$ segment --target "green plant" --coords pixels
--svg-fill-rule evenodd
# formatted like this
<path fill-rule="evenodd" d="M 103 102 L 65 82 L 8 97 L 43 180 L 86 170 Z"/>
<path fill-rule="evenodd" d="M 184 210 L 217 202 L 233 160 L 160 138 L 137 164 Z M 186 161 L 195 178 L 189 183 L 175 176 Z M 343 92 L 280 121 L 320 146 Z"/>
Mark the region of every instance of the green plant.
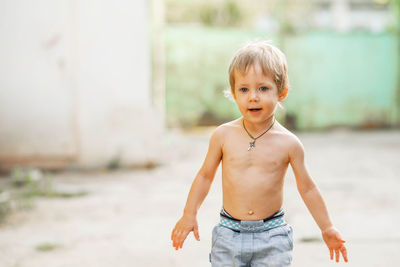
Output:
<path fill-rule="evenodd" d="M 8 192 L 9 191 L 0 190 L 0 221 L 1 223 L 10 211 L 10 196 Z"/>
<path fill-rule="evenodd" d="M 232 0 L 226 0 L 224 6 L 224 13 L 227 27 L 228 26 L 233 26 L 238 25 L 242 22 L 243 18 L 243 14 L 242 14 L 241 10 L 236 2 Z"/>
<path fill-rule="evenodd" d="M 44 243 L 38 244 L 35 248 L 36 250 L 41 251 L 50 251 L 55 249 L 59 247 L 60 245 L 54 243 L 46 242 Z"/>
<path fill-rule="evenodd" d="M 199 16 L 201 21 L 204 25 L 211 26 L 215 25 L 217 24 L 218 10 L 215 6 L 209 3 L 204 3 L 204 4 L 200 6 L 199 12 Z"/>

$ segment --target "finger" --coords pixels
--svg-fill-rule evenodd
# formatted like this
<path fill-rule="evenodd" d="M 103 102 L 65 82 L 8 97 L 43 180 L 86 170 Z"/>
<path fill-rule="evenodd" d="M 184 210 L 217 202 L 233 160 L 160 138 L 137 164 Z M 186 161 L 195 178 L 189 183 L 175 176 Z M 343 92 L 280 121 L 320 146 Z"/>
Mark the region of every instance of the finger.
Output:
<path fill-rule="evenodd" d="M 176 243 L 177 235 L 178 233 L 176 229 L 175 229 L 172 235 L 172 239 L 174 244 Z"/>
<path fill-rule="evenodd" d="M 177 245 L 175 238 L 173 241 L 173 245 L 172 245 L 175 249 L 176 247 L 176 243 Z"/>
<path fill-rule="evenodd" d="M 182 248 L 183 246 L 184 240 L 185 242 L 186 237 L 185 237 L 181 239 L 178 245 L 178 248 Z"/>
<path fill-rule="evenodd" d="M 339 250 L 335 250 L 336 262 L 339 262 L 340 253 Z"/>
<path fill-rule="evenodd" d="M 171 237 L 177 236 L 176 235 L 178 231 L 178 228 L 175 226 L 171 234 Z"/>
<path fill-rule="evenodd" d="M 172 239 L 175 240 L 177 239 L 178 235 L 180 232 L 180 230 L 176 228 L 174 228 L 172 235 Z"/>
<path fill-rule="evenodd" d="M 178 251 L 180 244 L 180 243 L 179 239 L 177 240 L 176 241 L 174 246 L 176 251 L 177 249 Z"/>
<path fill-rule="evenodd" d="M 178 248 L 182 248 L 184 242 L 188 234 L 188 232 L 184 231 L 186 232 L 181 232 L 179 239 L 178 246 Z"/>
<path fill-rule="evenodd" d="M 200 241 L 199 230 L 198 232 L 198 227 L 195 227 L 193 231 L 195 238 L 199 241 Z"/>
<path fill-rule="evenodd" d="M 345 262 L 348 262 L 347 251 L 346 247 L 344 246 L 341 247 L 341 252 L 343 256 Z"/>
<path fill-rule="evenodd" d="M 179 243 L 179 242 L 181 234 L 182 233 L 178 231 L 175 233 L 174 240 L 174 246 L 177 251 Z"/>
<path fill-rule="evenodd" d="M 330 251 L 330 259 L 333 260 L 333 249 L 329 249 Z"/>
<path fill-rule="evenodd" d="M 181 241 L 181 237 L 179 237 L 176 244 L 176 249 L 179 249 L 180 247 Z"/>
<path fill-rule="evenodd" d="M 179 247 L 179 244 L 180 240 L 178 236 L 177 236 L 174 242 L 174 246 L 177 251 Z"/>
<path fill-rule="evenodd" d="M 172 241 L 175 233 L 175 228 L 174 228 L 171 233 L 171 239 Z"/>

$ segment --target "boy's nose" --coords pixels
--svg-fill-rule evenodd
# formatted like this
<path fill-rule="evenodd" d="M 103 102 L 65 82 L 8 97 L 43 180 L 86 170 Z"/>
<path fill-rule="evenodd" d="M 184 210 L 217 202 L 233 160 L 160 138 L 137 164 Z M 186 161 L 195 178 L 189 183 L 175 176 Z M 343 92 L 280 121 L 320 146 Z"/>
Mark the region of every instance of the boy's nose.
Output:
<path fill-rule="evenodd" d="M 259 98 L 258 94 L 256 90 L 251 90 L 253 91 L 250 91 L 249 97 L 249 101 L 258 101 L 259 99 Z"/>

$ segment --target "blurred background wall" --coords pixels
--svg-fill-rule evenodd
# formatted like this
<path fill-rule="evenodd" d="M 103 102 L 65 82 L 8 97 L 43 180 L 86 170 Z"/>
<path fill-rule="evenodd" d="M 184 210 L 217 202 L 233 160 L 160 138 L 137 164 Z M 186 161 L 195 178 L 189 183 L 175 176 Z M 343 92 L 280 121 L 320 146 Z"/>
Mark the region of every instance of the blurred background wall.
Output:
<path fill-rule="evenodd" d="M 94 1 L 2 0 L 0 6 L 0 168 L 7 169 L 17 165 L 56 168 L 70 167 L 87 168 L 146 165 L 158 160 L 165 142 L 164 125 L 170 128 L 190 128 L 200 126 L 214 126 L 241 116 L 235 104 L 224 97 L 223 91 L 228 89 L 228 65 L 235 51 L 248 40 L 265 39 L 280 47 L 287 56 L 289 66 L 290 92 L 283 109 L 278 111 L 279 120 L 290 129 L 305 130 L 329 129 L 333 127 L 368 128 L 386 128 L 400 126 L 400 0 L 265 0 L 186 0 Z"/>
<path fill-rule="evenodd" d="M 196 125 L 215 125 L 235 118 L 240 115 L 234 104 L 226 100 L 222 92 L 229 87 L 227 69 L 234 52 L 248 40 L 265 39 L 280 47 L 287 56 L 289 67 L 290 93 L 284 104 L 284 110 L 279 110 L 278 115 L 283 123 L 291 129 L 306 130 L 325 129 L 334 127 L 367 128 L 397 127 L 400 123 L 400 50 L 399 15 L 400 5 L 398 0 L 313 0 L 252 1 L 230 0 L 206 1 L 166 0 L 167 6 L 166 21 L 167 81 L 167 117 L 169 125 L 178 125 L 182 127 L 192 127 Z"/>
<path fill-rule="evenodd" d="M 57 168 L 72 166 L 93 168 L 111 165 L 128 166 L 154 160 L 159 152 L 159 138 L 163 131 L 162 111 L 153 104 L 151 56 L 151 5 L 147 0 L 133 1 L 71 1 L 67 0 L 53 1 L 48 0 L 30 1 L 19 0 L 15 1 L 5 0 L 0 2 L 0 163 L 3 170 L 16 165 L 29 165 L 47 168 Z"/>

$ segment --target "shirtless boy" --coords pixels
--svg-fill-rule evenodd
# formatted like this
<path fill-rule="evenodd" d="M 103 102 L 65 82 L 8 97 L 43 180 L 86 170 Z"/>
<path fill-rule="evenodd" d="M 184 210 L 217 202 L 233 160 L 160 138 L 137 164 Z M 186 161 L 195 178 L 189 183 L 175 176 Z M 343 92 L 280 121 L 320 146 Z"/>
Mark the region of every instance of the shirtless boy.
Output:
<path fill-rule="evenodd" d="M 293 228 L 284 221 L 284 213 L 282 209 L 284 177 L 289 163 L 294 171 L 298 191 L 321 231 L 322 236 L 330 252 L 330 259 L 339 262 L 340 253 L 346 262 L 348 261 L 346 247 L 338 231 L 333 225 L 320 192 L 307 170 L 304 160 L 304 148 L 298 138 L 275 120 L 274 114 L 278 104 L 286 98 L 288 91 L 287 63 L 284 54 L 277 48 L 266 42 L 254 42 L 246 45 L 237 51 L 229 67 L 230 91 L 243 117 L 217 127 L 212 134 L 207 154 L 203 164 L 192 184 L 182 216 L 176 224 L 170 237 L 176 250 L 182 247 L 187 236 L 192 230 L 196 239 L 200 241 L 197 219 L 197 211 L 208 193 L 218 167 L 222 160 L 222 177 L 223 207 L 220 213 L 221 217 L 220 223 L 214 227 L 212 235 L 212 245 L 210 259 L 212 266 L 289 266 L 292 260 L 293 240 Z"/>

